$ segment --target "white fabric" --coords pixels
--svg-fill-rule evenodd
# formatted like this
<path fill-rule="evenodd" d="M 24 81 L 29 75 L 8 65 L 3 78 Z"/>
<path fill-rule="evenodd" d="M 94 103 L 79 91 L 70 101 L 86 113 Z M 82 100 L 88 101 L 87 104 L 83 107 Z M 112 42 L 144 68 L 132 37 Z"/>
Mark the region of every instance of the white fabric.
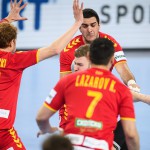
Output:
<path fill-rule="evenodd" d="M 78 134 L 67 134 L 66 137 L 68 137 L 71 141 L 73 145 L 82 145 L 81 148 L 82 146 L 85 147 L 83 146 L 90 148 L 89 150 L 96 149 L 109 150 L 109 148 L 108 143 L 104 140 L 100 140 L 90 137 Z"/>

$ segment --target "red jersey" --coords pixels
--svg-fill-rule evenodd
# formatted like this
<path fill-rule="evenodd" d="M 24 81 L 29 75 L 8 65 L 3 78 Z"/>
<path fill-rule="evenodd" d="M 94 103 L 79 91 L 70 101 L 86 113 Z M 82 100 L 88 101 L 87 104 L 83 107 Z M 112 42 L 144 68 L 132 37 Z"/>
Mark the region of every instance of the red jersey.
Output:
<path fill-rule="evenodd" d="M 113 137 L 113 132 L 116 127 L 118 115 L 120 115 L 121 119 L 131 120 L 135 120 L 134 108 L 133 107 L 132 96 L 128 88 L 122 83 L 109 71 L 104 70 L 102 69 L 92 68 L 85 71 L 77 72 L 61 79 L 57 84 L 54 89 L 52 89 L 49 95 L 45 101 L 45 106 L 54 111 L 59 110 L 65 103 L 68 113 L 65 127 L 64 129 L 65 133 L 79 134 L 83 135 L 97 139 L 101 139 L 107 141 L 110 149 L 112 147 Z"/>
<path fill-rule="evenodd" d="M 84 36 L 80 35 L 78 36 L 77 36 L 70 41 L 70 42 L 64 49 L 61 53 L 60 56 L 60 73 L 67 72 L 71 72 L 71 66 L 72 62 L 74 59 L 74 51 L 81 46 L 85 44 L 83 38 L 83 37 Z M 115 51 L 114 55 L 115 57 L 114 65 L 119 62 L 124 61 L 126 61 L 126 58 L 123 51 L 121 46 L 119 44 L 114 38 L 107 34 L 100 32 L 99 33 L 99 37 L 102 38 L 107 38 L 113 42 L 114 43 Z M 67 114 L 67 110 L 64 104 L 64 107 L 61 108 L 59 112 L 60 120 L 60 127 L 63 128 L 65 127 L 65 123 Z M 111 68 L 112 71 L 113 67 L 113 65 Z"/>
<path fill-rule="evenodd" d="M 71 72 L 71 66 L 72 62 L 74 59 L 74 51 L 80 47 L 81 46 L 85 44 L 83 40 L 83 36 L 82 35 L 78 35 L 80 36 L 77 36 L 70 41 L 70 42 L 64 49 L 60 54 L 60 73 L 67 72 Z M 110 40 L 114 43 L 115 51 L 114 55 L 115 57 L 114 65 L 119 62 L 124 61 L 126 61 L 126 58 L 123 51 L 121 46 L 120 45 L 114 38 L 107 34 L 100 32 L 99 33 L 99 37 L 102 38 L 106 38 Z"/>
<path fill-rule="evenodd" d="M 18 52 L 15 53 L 0 51 L 0 129 L 7 129 L 12 128 L 15 119 L 16 113 L 17 101 L 20 84 L 20 82 L 22 75 L 24 69 L 28 67 L 37 63 L 37 50 L 32 50 L 34 51 Z"/>

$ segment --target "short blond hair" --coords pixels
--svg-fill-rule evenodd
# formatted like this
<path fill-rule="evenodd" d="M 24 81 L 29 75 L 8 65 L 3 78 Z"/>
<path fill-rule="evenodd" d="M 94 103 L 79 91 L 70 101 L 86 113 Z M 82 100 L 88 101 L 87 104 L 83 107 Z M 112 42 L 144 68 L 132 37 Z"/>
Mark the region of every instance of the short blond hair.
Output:
<path fill-rule="evenodd" d="M 86 44 L 79 47 L 79 48 L 75 50 L 75 52 L 74 56 L 78 58 L 81 57 L 85 56 L 86 57 L 90 49 L 90 45 L 88 44 Z"/>
<path fill-rule="evenodd" d="M 10 44 L 11 41 L 16 39 L 17 37 L 17 29 L 14 25 L 7 23 L 4 22 L 0 24 L 0 48 L 7 48 Z"/>

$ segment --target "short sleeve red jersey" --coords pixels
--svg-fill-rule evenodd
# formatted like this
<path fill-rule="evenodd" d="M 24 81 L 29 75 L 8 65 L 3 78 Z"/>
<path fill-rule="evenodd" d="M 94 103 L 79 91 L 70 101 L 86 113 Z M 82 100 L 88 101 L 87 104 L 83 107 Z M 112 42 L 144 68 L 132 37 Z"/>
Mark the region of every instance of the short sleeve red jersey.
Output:
<path fill-rule="evenodd" d="M 24 69 L 28 67 L 37 63 L 37 50 L 32 50 L 34 51 L 15 52 L 15 53 L 0 51 L 0 129 L 7 129 L 12 127 L 13 126 L 16 113 L 17 101 L 20 84 L 21 77 Z"/>
<path fill-rule="evenodd" d="M 45 106 L 54 111 L 59 110 L 63 104 L 65 104 L 68 112 L 65 128 L 64 129 L 66 133 L 82 134 L 83 135 L 88 136 L 99 139 L 103 139 L 108 142 L 110 147 L 112 146 L 113 136 L 113 132 L 116 128 L 117 120 L 118 115 L 120 115 L 121 119 L 131 120 L 135 120 L 134 108 L 133 107 L 132 96 L 128 88 L 122 83 L 109 71 L 104 70 L 100 69 L 92 68 L 85 71 L 73 73 L 61 79 L 55 87 L 49 94 L 49 95 L 45 101 Z"/>
<path fill-rule="evenodd" d="M 77 36 L 70 41 L 70 42 L 64 49 L 61 53 L 60 56 L 60 73 L 67 72 L 71 72 L 71 66 L 72 62 L 74 59 L 74 53 L 76 49 L 85 44 L 83 40 L 83 36 L 82 35 L 78 35 L 80 36 Z M 99 33 L 99 37 L 102 38 L 106 38 L 110 40 L 114 43 L 115 51 L 115 60 L 114 65 L 119 62 L 124 61 L 126 61 L 126 58 L 123 51 L 121 46 L 120 45 L 114 38 L 107 34 L 100 32 Z M 112 65 L 112 67 L 111 70 L 113 67 Z"/>

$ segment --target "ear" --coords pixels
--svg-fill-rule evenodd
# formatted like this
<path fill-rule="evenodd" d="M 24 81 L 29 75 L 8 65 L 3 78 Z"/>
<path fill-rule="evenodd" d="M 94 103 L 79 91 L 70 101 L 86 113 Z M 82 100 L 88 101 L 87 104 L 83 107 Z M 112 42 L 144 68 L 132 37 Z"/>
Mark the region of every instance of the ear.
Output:
<path fill-rule="evenodd" d="M 100 27 L 101 27 L 99 23 L 98 27 L 99 25 L 99 29 L 100 31 Z"/>
<path fill-rule="evenodd" d="M 114 59 L 115 61 L 114 55 L 113 55 L 110 60 L 110 62 L 113 66 L 114 63 Z"/>
<path fill-rule="evenodd" d="M 82 34 L 81 27 L 80 25 L 79 29 Z"/>
<path fill-rule="evenodd" d="M 16 42 L 17 41 L 13 39 L 9 44 L 9 47 L 13 47 Z"/>
<path fill-rule="evenodd" d="M 87 56 L 86 56 L 88 60 L 89 61 L 90 61 L 89 54 L 89 52 L 87 52 Z"/>

